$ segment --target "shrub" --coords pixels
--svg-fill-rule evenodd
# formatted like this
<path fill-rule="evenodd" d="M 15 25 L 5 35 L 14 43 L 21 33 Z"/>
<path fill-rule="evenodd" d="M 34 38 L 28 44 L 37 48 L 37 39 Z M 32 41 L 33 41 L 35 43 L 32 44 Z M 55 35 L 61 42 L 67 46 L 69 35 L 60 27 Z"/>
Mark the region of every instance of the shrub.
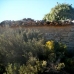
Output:
<path fill-rule="evenodd" d="M 57 42 L 50 40 L 52 41 L 47 41 L 45 45 L 45 48 L 46 56 L 49 57 L 50 60 L 50 58 L 55 59 L 54 62 L 55 60 L 60 58 L 61 60 L 62 56 L 63 58 L 66 52 L 66 47 L 67 49 L 66 45 L 65 45 L 61 43 Z"/>
<path fill-rule="evenodd" d="M 67 56 L 68 52 L 66 55 L 67 50 L 65 49 L 67 49 L 66 45 L 59 42 L 51 41 L 53 40 L 49 41 L 48 41 L 45 43 L 46 40 L 44 38 L 42 33 L 41 33 L 37 30 L 30 30 L 24 29 L 26 30 L 19 28 L 20 29 L 16 29 L 4 28 L 3 32 L 1 29 L 0 38 L 0 62 L 2 65 L 1 64 L 0 67 L 0 72 L 4 72 L 3 71 L 2 64 L 4 67 L 5 69 L 6 67 L 7 74 L 47 74 L 45 73 L 50 74 L 52 74 L 58 72 L 59 74 L 64 72 L 62 71 L 65 70 L 69 72 L 71 69 L 72 73 L 74 68 L 73 66 L 74 66 L 73 62 L 74 64 L 74 59 Z M 5 72 L 4 74 L 6 74 Z M 72 67 L 69 67 L 70 66 Z"/>
<path fill-rule="evenodd" d="M 45 44 L 45 54 L 47 62 L 47 65 L 48 69 L 46 69 L 46 72 L 49 74 L 60 74 L 60 71 L 65 68 L 64 60 L 62 63 L 61 60 L 63 58 L 64 58 L 66 51 L 66 47 L 67 49 L 66 45 L 65 45 L 61 43 L 57 42 L 50 40 L 52 41 L 47 41 Z"/>

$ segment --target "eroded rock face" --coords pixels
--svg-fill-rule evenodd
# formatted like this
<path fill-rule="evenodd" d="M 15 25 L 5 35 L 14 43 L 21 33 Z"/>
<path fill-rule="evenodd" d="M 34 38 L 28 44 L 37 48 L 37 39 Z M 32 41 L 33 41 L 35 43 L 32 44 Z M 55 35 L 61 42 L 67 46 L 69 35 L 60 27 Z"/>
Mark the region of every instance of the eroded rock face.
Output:
<path fill-rule="evenodd" d="M 65 44 L 68 46 L 68 49 L 74 49 L 74 26 L 72 25 L 68 25 L 70 26 L 46 26 L 32 27 L 24 27 L 27 28 L 33 29 L 37 30 L 35 29 L 39 30 L 41 30 L 39 31 L 43 33 L 45 38 L 48 40 L 53 40 L 64 43 Z"/>
<path fill-rule="evenodd" d="M 24 27 L 27 26 L 29 27 L 27 28 L 34 29 L 38 29 L 42 32 L 44 33 L 44 37 L 48 40 L 53 40 L 60 41 L 64 43 L 68 46 L 69 49 L 74 49 L 74 24 L 73 23 L 69 21 L 68 23 L 68 21 L 62 22 L 54 22 L 56 21 L 51 22 L 47 21 L 48 22 L 41 20 L 35 21 L 35 20 L 28 18 L 29 19 L 25 19 L 17 21 L 4 21 L 0 23 L 0 25 L 4 27 L 6 24 L 10 24 L 8 25 L 13 27 L 18 26 L 16 27 L 21 26 L 25 28 L 26 28 L 28 27 Z"/>

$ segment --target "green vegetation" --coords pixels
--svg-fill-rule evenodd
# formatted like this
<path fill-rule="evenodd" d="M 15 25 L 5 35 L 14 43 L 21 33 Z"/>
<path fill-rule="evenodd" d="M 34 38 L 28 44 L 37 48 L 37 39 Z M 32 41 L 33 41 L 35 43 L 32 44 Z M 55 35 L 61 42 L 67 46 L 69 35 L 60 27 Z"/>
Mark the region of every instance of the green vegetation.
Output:
<path fill-rule="evenodd" d="M 43 34 L 39 31 L 38 30 L 26 29 L 25 30 L 21 28 L 15 29 L 7 28 L 3 28 L 1 29 L 0 30 L 0 74 L 7 74 L 5 73 L 10 74 L 69 74 L 67 73 L 72 74 L 71 72 L 73 72 L 74 74 L 74 58 L 72 56 L 68 55 L 67 48 L 67 46 L 66 45 L 59 42 L 51 41 L 53 40 L 47 41 L 46 40 L 43 36 Z"/>
<path fill-rule="evenodd" d="M 43 19 L 47 21 L 49 20 L 50 21 L 56 21 L 61 20 L 65 20 L 69 19 L 70 20 L 74 20 L 74 8 L 72 7 L 73 6 L 65 3 L 59 4 L 61 3 L 57 3 L 57 5 L 53 8 L 51 9 L 50 13 L 46 14 Z"/>

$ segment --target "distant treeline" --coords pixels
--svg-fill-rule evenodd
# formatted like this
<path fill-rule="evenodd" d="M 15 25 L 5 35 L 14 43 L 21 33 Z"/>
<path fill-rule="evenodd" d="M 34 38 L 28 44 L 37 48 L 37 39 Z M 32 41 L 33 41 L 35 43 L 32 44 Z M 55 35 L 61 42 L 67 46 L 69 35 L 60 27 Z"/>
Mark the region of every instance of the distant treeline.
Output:
<path fill-rule="evenodd" d="M 66 20 L 58 21 L 51 21 L 53 22 L 42 20 L 37 20 L 37 21 L 33 19 L 29 18 L 26 19 L 25 17 L 24 19 L 15 21 L 7 20 L 1 22 L 0 25 L 0 26 L 4 27 L 7 26 L 11 27 L 20 26 L 47 26 L 54 25 L 52 26 L 56 25 L 60 25 L 58 26 L 63 25 L 70 25 L 74 24 L 73 22 L 69 20 L 65 21 Z"/>

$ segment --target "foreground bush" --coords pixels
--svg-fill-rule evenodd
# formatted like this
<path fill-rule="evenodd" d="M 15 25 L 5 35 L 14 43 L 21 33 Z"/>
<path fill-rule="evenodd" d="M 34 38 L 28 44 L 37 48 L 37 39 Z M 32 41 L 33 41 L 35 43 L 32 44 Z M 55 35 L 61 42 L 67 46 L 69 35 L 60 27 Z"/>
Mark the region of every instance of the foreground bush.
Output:
<path fill-rule="evenodd" d="M 6 74 L 6 73 L 9 74 L 67 74 L 67 72 L 71 74 L 70 71 L 70 69 L 73 73 L 74 65 L 74 60 L 72 56 L 71 60 L 68 55 L 67 48 L 67 46 L 66 45 L 59 42 L 57 42 L 50 40 L 52 41 L 47 41 L 46 43 L 46 40 L 44 38 L 42 33 L 39 33 L 41 32 L 37 30 L 25 29 L 26 30 L 19 28 L 20 29 L 16 29 L 4 28 L 3 32 L 1 29 L 0 38 L 0 73 L 3 74 L 3 73 Z"/>

